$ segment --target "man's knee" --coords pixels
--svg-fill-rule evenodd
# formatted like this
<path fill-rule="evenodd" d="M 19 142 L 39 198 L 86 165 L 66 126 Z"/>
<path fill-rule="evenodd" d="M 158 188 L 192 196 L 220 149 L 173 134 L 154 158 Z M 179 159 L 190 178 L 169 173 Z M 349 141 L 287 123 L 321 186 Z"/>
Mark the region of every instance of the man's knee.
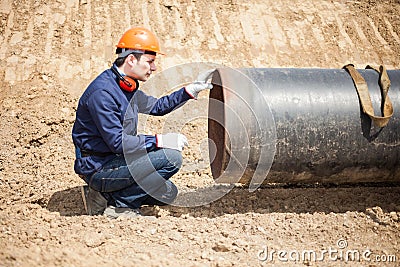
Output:
<path fill-rule="evenodd" d="M 156 205 L 160 206 L 169 205 L 175 200 L 178 194 L 178 189 L 175 184 L 168 180 L 162 188 L 153 194 L 151 194 L 149 198 L 145 201 L 144 200 L 143 204 L 152 205 Z"/>
<path fill-rule="evenodd" d="M 169 163 L 178 169 L 180 169 L 181 168 L 183 159 L 182 156 L 181 152 L 173 149 L 163 149 L 164 154 Z"/>
<path fill-rule="evenodd" d="M 170 205 L 176 198 L 178 194 L 178 188 L 172 182 L 168 181 L 167 181 L 165 185 L 166 185 L 167 189 L 165 193 L 159 198 L 156 198 L 161 201 L 161 204 L 158 205 Z"/>
<path fill-rule="evenodd" d="M 178 189 L 176 185 L 170 181 L 168 180 L 167 182 L 166 180 L 167 194 L 170 200 L 170 204 L 171 203 L 174 201 L 178 194 Z"/>

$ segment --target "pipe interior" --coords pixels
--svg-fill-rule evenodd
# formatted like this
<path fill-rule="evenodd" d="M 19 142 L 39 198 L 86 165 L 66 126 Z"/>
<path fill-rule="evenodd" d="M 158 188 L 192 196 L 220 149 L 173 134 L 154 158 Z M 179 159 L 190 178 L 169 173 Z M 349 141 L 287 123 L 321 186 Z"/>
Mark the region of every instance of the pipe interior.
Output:
<path fill-rule="evenodd" d="M 222 83 L 221 78 L 219 71 L 216 71 L 212 79 L 213 88 L 210 92 L 209 99 L 208 129 L 209 147 L 209 153 L 211 164 L 211 169 L 214 179 L 216 179 L 221 175 L 224 170 L 223 162 L 225 162 L 224 159 L 226 157 L 225 152 L 226 135 L 224 126 L 225 124 L 224 96 Z"/>

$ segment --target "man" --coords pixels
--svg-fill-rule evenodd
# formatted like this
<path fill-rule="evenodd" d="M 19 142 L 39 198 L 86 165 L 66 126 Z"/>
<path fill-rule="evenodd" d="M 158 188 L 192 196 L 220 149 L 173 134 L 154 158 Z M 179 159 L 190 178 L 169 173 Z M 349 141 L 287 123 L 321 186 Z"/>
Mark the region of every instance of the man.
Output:
<path fill-rule="evenodd" d="M 76 113 L 76 118 L 72 132 L 72 137 L 76 150 L 76 159 L 74 163 L 74 170 L 88 185 L 82 187 L 82 195 L 86 211 L 90 215 L 105 214 L 110 217 L 127 216 L 139 216 L 141 205 L 164 205 L 172 203 L 178 192 L 177 187 L 168 179 L 180 169 L 182 162 L 181 151 L 188 142 L 184 135 L 177 133 L 150 135 L 137 134 L 138 113 L 144 113 L 157 116 L 167 114 L 190 99 L 196 99 L 199 92 L 203 90 L 212 88 L 212 84 L 206 83 L 212 72 L 205 73 L 202 77 L 203 81 L 198 81 L 159 99 L 148 95 L 139 89 L 139 81 L 145 82 L 156 69 L 155 61 L 157 54 L 162 54 L 157 38 L 150 30 L 140 27 L 130 29 L 124 33 L 119 42 L 116 49 L 117 57 L 112 67 L 99 75 L 88 87 L 84 92 L 79 101 Z"/>

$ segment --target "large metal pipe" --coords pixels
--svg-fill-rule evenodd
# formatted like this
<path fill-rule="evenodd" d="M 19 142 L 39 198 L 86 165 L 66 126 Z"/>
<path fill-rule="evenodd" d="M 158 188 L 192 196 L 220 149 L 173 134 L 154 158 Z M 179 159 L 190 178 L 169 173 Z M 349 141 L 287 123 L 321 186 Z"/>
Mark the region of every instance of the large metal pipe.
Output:
<path fill-rule="evenodd" d="M 342 69 L 293 69 L 289 68 L 265 69 L 238 69 L 220 68 L 214 73 L 212 81 L 214 87 L 210 94 L 209 105 L 208 133 L 210 142 L 209 149 L 213 177 L 220 182 L 237 182 L 258 184 L 265 183 L 315 183 L 400 182 L 400 70 L 387 70 L 391 82 L 389 96 L 393 104 L 394 114 L 385 128 L 378 128 L 374 126 L 368 116 L 363 113 L 355 86 L 348 72 Z M 378 84 L 379 74 L 373 70 L 358 70 L 367 83 L 376 114 L 380 115 L 381 91 Z"/>

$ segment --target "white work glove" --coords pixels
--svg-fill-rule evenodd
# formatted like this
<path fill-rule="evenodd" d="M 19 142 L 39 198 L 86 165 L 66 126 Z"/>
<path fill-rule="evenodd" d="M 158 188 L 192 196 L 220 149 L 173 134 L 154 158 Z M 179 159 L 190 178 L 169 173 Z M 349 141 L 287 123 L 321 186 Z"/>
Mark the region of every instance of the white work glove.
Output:
<path fill-rule="evenodd" d="M 157 134 L 156 137 L 156 146 L 160 148 L 165 148 L 174 149 L 179 151 L 183 151 L 184 146 L 188 146 L 188 141 L 186 137 L 182 134 L 176 133 L 168 133 L 166 134 Z"/>
<path fill-rule="evenodd" d="M 192 83 L 186 86 L 185 88 L 188 94 L 189 94 L 195 99 L 197 99 L 199 92 L 200 92 L 207 89 L 212 89 L 213 85 L 207 81 L 212 77 L 212 76 L 215 70 L 216 69 L 211 69 L 209 70 L 199 74 L 195 82 Z"/>

